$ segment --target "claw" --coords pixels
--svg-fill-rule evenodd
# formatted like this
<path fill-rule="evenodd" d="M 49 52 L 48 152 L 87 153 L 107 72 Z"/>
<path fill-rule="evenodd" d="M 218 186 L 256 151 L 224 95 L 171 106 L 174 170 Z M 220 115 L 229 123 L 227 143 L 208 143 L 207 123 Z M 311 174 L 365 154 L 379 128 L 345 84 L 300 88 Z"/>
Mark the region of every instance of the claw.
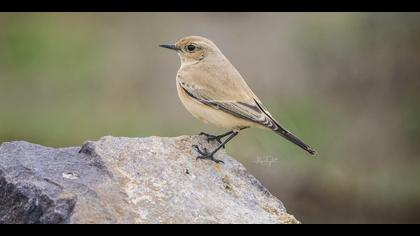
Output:
<path fill-rule="evenodd" d="M 216 158 L 211 158 L 211 160 L 217 163 L 221 163 L 223 164 L 225 163 L 221 160 L 215 159 Z"/>
<path fill-rule="evenodd" d="M 208 159 L 213 161 L 217 163 L 224 163 L 223 161 L 216 159 L 213 157 L 214 153 L 209 153 L 207 149 L 208 148 L 203 148 L 203 150 L 202 150 L 196 145 L 191 146 L 197 151 L 200 155 L 196 157 L 196 160 L 201 159 Z"/>

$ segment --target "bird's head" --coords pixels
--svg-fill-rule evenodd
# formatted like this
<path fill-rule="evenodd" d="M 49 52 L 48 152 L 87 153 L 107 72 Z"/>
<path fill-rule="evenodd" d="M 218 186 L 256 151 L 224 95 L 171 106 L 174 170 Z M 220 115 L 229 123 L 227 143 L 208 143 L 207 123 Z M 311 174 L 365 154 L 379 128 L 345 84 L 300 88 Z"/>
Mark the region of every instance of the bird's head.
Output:
<path fill-rule="evenodd" d="M 162 47 L 170 49 L 177 51 L 182 63 L 190 64 L 198 62 L 206 58 L 218 57 L 218 56 L 222 55 L 220 51 L 214 43 L 210 40 L 206 38 L 199 36 L 189 36 L 183 38 L 179 40 L 174 44 L 169 44 L 159 45 Z"/>

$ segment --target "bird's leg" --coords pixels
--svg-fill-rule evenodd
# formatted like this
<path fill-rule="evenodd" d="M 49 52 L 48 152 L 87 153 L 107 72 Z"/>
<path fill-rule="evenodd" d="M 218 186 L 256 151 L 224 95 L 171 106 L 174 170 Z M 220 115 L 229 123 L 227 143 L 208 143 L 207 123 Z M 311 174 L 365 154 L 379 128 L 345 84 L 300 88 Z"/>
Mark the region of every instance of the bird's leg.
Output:
<path fill-rule="evenodd" d="M 201 135 L 206 136 L 208 142 L 216 140 L 220 145 L 222 142 L 222 140 L 221 139 L 227 136 L 232 134 L 235 131 L 230 131 L 223 134 L 219 135 L 213 135 L 202 132 L 198 135 Z M 224 145 L 223 148 L 225 148 Z"/>
<path fill-rule="evenodd" d="M 214 155 L 232 139 L 237 135 L 238 135 L 238 132 L 236 131 L 231 131 L 229 137 L 214 150 L 212 152 L 208 152 L 208 151 L 205 147 L 202 151 L 197 145 L 193 145 L 193 146 L 200 155 L 200 156 L 197 157 L 197 159 L 209 159 L 217 163 L 224 163 L 223 161 L 215 159 L 214 156 Z"/>

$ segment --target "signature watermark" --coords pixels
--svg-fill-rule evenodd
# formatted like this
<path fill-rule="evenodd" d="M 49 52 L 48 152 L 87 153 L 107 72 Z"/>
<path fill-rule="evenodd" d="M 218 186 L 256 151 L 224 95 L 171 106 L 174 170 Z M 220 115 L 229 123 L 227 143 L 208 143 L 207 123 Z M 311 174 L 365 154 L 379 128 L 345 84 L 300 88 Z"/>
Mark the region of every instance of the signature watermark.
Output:
<path fill-rule="evenodd" d="M 271 156 L 267 155 L 263 156 L 258 156 L 256 160 L 253 162 L 260 165 L 266 165 L 270 167 L 273 166 L 271 165 L 278 161 L 278 158 L 276 157 Z"/>

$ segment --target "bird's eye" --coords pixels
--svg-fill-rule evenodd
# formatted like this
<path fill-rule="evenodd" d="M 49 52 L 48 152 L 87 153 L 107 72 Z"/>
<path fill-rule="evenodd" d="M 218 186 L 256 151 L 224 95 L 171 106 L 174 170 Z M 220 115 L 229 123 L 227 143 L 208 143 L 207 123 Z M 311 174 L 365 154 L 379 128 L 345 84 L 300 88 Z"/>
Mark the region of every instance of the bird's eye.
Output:
<path fill-rule="evenodd" d="M 187 46 L 187 50 L 190 52 L 194 51 L 196 48 L 196 46 L 192 44 L 191 44 Z"/>

